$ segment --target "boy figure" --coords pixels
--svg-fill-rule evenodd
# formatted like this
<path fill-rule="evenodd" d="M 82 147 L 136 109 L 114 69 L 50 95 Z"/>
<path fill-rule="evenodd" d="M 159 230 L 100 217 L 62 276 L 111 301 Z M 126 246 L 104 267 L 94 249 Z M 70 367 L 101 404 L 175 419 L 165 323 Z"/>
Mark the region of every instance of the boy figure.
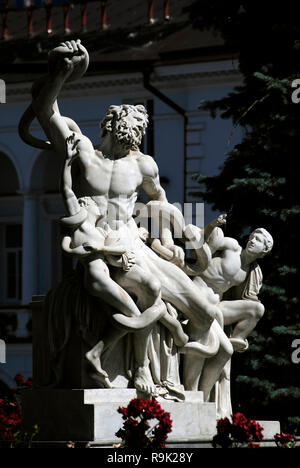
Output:
<path fill-rule="evenodd" d="M 273 239 L 269 232 L 262 228 L 255 229 L 250 235 L 246 246 L 243 250 L 235 239 L 229 237 L 225 237 L 220 227 L 214 227 L 206 240 L 211 250 L 213 257 L 208 266 L 200 275 L 207 285 L 211 287 L 215 293 L 219 295 L 220 301 L 219 308 L 221 309 L 225 326 L 235 324 L 231 337 L 231 342 L 235 350 L 241 352 L 248 348 L 248 343 L 246 338 L 255 327 L 257 323 L 264 314 L 264 307 L 257 297 L 262 284 L 262 273 L 260 268 L 256 261 L 270 252 L 273 246 Z M 227 291 L 234 286 L 233 295 L 233 300 L 222 300 L 223 294 Z M 225 216 L 221 219 L 225 222 Z M 199 281 L 196 277 L 195 282 Z"/>
<path fill-rule="evenodd" d="M 219 298 L 218 309 L 222 312 L 218 314 L 218 320 L 222 328 L 229 325 L 235 325 L 230 336 L 230 341 L 235 351 L 242 352 L 248 348 L 247 337 L 264 314 L 264 307 L 257 297 L 262 284 L 262 272 L 256 260 L 263 257 L 270 252 L 273 246 L 273 237 L 263 228 L 254 229 L 244 250 L 235 239 L 226 237 L 219 226 L 226 223 L 226 215 L 221 215 L 205 228 L 205 240 L 210 248 L 212 257 L 208 264 L 207 268 L 194 278 L 194 282 L 203 294 L 208 286 Z M 184 384 L 186 389 L 197 390 L 200 378 L 200 387 L 204 379 L 209 382 L 209 376 L 214 365 L 214 358 L 206 360 L 200 358 L 197 360 L 186 354 L 184 366 Z M 222 300 L 223 296 L 229 289 L 233 300 Z"/>

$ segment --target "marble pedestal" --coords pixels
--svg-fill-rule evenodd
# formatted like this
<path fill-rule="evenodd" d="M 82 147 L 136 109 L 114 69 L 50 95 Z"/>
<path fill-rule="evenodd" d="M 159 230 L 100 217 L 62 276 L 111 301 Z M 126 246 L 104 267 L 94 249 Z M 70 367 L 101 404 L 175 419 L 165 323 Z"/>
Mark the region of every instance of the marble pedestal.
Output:
<path fill-rule="evenodd" d="M 142 397 L 142 395 L 137 395 L 136 389 L 81 389 L 77 390 L 61 389 L 36 389 L 24 391 L 22 397 L 22 417 L 25 428 L 29 428 L 37 423 L 39 427 L 38 439 L 42 441 L 95 441 L 102 445 L 109 445 L 119 441 L 114 434 L 124 424 L 121 415 L 117 412 L 118 406 L 127 406 L 131 398 Z M 167 441 L 180 442 L 199 440 L 210 440 L 216 432 L 216 411 L 214 403 L 204 403 L 202 392 L 186 392 L 186 402 L 177 402 L 160 399 L 159 401 L 164 410 L 169 411 L 173 422 L 173 429 Z"/>

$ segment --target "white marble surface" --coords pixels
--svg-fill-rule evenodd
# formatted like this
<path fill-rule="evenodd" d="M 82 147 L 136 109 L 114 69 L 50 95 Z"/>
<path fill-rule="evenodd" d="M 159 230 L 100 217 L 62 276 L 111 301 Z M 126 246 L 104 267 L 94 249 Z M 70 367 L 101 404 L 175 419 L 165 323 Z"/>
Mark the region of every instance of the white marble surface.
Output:
<path fill-rule="evenodd" d="M 54 441 L 65 440 L 97 441 L 103 443 L 107 442 L 112 443 L 118 441 L 114 434 L 122 427 L 123 421 L 121 415 L 117 412 L 118 406 L 127 406 L 131 399 L 140 396 L 135 389 L 127 389 L 57 390 L 45 390 L 36 390 L 24 391 L 22 396 L 23 408 L 23 421 L 26 428 L 38 423 L 40 430 L 38 440 L 50 440 Z M 214 403 L 204 403 L 202 392 L 187 392 L 185 402 L 178 402 L 162 400 L 159 401 L 164 410 L 170 412 L 170 416 L 173 422 L 173 428 L 168 440 L 191 440 L 205 438 L 210 438 L 214 435 L 216 428 L 216 411 Z"/>
<path fill-rule="evenodd" d="M 122 363 L 128 383 L 145 397 L 165 397 L 164 405 L 172 405 L 177 431 L 194 433 L 205 429 L 196 421 L 201 408 L 204 420 L 212 416 L 211 392 L 215 392 L 219 415 L 230 415 L 230 371 L 228 364 L 234 350 L 240 352 L 248 348 L 247 337 L 265 312 L 257 296 L 262 283 L 261 270 L 255 262 L 271 250 L 273 242 L 271 235 L 263 228 L 253 231 L 245 248 L 241 247 L 237 240 L 225 236 L 221 228 L 226 222 L 226 215 L 220 216 L 203 229 L 190 224 L 186 226 L 182 214 L 169 204 L 166 193 L 160 182 L 159 169 L 152 155 L 143 154 L 139 149 L 148 124 L 147 111 L 143 105 L 110 105 L 100 125 L 100 143 L 96 145 L 84 134 L 74 120 L 61 114 L 57 101 L 66 82 L 80 79 L 88 68 L 89 54 L 80 41 L 69 40 L 50 51 L 48 74 L 34 83 L 31 104 L 21 120 L 19 130 L 24 141 L 33 147 L 53 149 L 64 158 L 61 182 L 61 192 L 67 215 L 60 221 L 69 229 L 62 242 L 63 251 L 78 261 L 82 272 L 78 274 L 82 294 L 72 306 L 73 310 L 83 302 L 81 330 L 87 330 L 94 308 L 100 319 L 97 323 L 98 336 L 88 339 L 89 329 L 84 338 L 89 349 L 81 353 L 80 359 L 96 387 L 111 389 L 106 401 L 95 401 L 95 418 L 109 418 L 110 405 L 116 405 L 119 399 L 127 403 L 133 394 L 131 389 L 125 399 L 112 388 L 119 376 L 114 367 Z M 54 339 L 69 330 L 75 311 L 58 320 L 70 306 L 72 299 L 65 295 L 72 281 L 52 293 L 47 305 L 51 317 L 57 317 L 49 325 L 50 361 L 56 378 L 67 376 L 65 380 L 50 382 L 54 386 L 70 386 L 69 370 L 65 364 L 64 355 L 69 343 L 67 339 L 59 347 Z M 135 219 L 140 189 L 149 197 L 152 210 L 151 219 L 158 224 L 157 237 L 138 228 Z M 201 391 L 205 403 L 196 401 L 196 396 L 182 403 L 186 409 L 170 402 L 168 398 L 182 398 L 184 391 Z M 29 127 L 36 116 L 49 141 L 39 140 L 29 133 Z M 223 300 L 223 294 L 232 288 L 241 288 L 234 300 Z M 125 346 L 122 356 L 117 346 L 130 332 L 130 346 Z M 184 249 L 193 251 L 196 261 L 193 265 L 186 260 Z M 80 372 L 81 366 L 78 359 L 74 363 L 75 372 Z M 107 356 L 111 356 L 112 360 L 106 367 L 105 362 Z M 233 328 L 229 334 L 225 333 L 224 326 Z M 92 298 L 98 306 L 89 305 Z M 183 376 L 179 372 L 182 360 Z M 107 326 L 106 313 L 110 318 Z"/>

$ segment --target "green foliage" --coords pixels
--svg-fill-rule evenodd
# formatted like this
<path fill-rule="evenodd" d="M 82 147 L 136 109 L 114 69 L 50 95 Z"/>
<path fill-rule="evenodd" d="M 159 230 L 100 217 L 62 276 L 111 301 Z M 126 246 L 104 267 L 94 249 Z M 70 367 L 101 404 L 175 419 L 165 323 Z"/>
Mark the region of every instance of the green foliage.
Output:
<path fill-rule="evenodd" d="M 292 430 L 300 425 L 299 402 L 300 392 L 300 364 L 294 364 L 291 359 L 291 341 L 300 335 L 299 276 L 297 248 L 298 244 L 298 222 L 300 211 L 299 175 L 300 171 L 300 104 L 292 103 L 293 79 L 300 79 L 300 37 L 299 6 L 293 2 L 263 2 L 256 0 L 240 1 L 196 0 L 188 10 L 195 27 L 215 30 L 224 38 L 226 50 L 238 55 L 240 71 L 243 77 L 243 84 L 222 99 L 215 101 L 201 102 L 201 108 L 209 111 L 213 117 L 218 115 L 233 122 L 233 133 L 238 125 L 244 128 L 243 138 L 234 148 L 229 150 L 225 162 L 217 176 L 211 178 L 201 173 L 197 178 L 199 185 L 199 196 L 219 212 L 228 212 L 226 235 L 238 238 L 242 246 L 248 233 L 256 227 L 265 227 L 274 236 L 274 247 L 272 253 L 261 261 L 264 278 L 264 284 L 260 297 L 266 309 L 265 315 L 249 338 L 250 352 L 233 357 L 233 372 L 236 376 L 232 397 L 242 412 L 261 419 L 280 419 L 284 428 Z"/>
<path fill-rule="evenodd" d="M 34 425 L 30 431 L 26 431 L 22 429 L 18 431 L 13 434 L 14 438 L 10 445 L 10 448 L 33 448 L 33 441 L 36 437 L 38 434 L 39 430 L 38 425 Z"/>

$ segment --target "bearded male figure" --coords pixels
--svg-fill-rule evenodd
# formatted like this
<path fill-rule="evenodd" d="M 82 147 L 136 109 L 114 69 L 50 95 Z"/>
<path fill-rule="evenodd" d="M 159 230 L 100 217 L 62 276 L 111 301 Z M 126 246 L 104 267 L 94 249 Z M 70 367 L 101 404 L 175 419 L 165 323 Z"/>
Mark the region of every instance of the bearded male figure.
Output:
<path fill-rule="evenodd" d="M 82 134 L 76 123 L 60 114 L 56 100 L 63 85 L 74 73 L 75 68 L 86 55 L 80 41 L 69 41 L 60 46 L 60 55 L 57 65 L 37 87 L 33 94 L 32 108 L 47 136 L 54 150 L 65 156 L 65 142 L 73 133 L 76 139 L 78 165 L 80 170 L 76 196 L 92 197 L 99 209 L 100 218 L 97 224 L 100 228 L 107 225 L 116 233 L 120 243 L 126 250 L 131 261 L 140 267 L 136 276 L 128 274 L 115 263 L 113 258 L 107 259 L 113 279 L 126 291 L 136 297 L 138 308 L 142 312 L 156 301 L 165 300 L 185 315 L 193 325 L 193 338 L 196 346 L 198 341 L 205 345 L 210 334 L 215 334 L 219 343 L 218 358 L 209 378 L 209 385 L 203 378 L 203 385 L 206 389 L 213 386 L 233 351 L 230 342 L 214 317 L 219 313 L 216 305 L 200 294 L 196 285 L 177 265 L 183 265 L 184 253 L 182 249 L 174 245 L 171 232 L 165 231 L 162 242 L 173 254 L 171 261 L 164 260 L 146 246 L 140 238 L 137 226 L 132 216 L 139 189 L 143 189 L 151 200 L 167 203 L 166 194 L 159 182 L 158 169 L 152 157 L 142 154 L 138 149 L 147 124 L 146 112 L 143 106 L 110 106 L 101 126 L 102 143 L 94 148 L 90 140 Z M 142 330 L 135 352 L 135 369 L 134 384 L 136 388 L 150 395 L 155 395 L 156 391 L 149 367 L 147 351 L 151 329 Z"/>

